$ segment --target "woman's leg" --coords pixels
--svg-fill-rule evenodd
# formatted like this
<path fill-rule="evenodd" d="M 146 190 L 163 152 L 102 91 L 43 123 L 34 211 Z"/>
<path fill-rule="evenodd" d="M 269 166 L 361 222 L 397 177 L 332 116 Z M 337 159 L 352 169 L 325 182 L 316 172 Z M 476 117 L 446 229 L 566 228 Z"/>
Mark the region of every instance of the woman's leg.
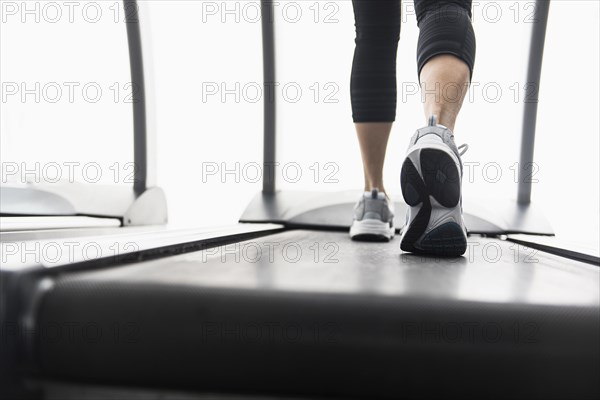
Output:
<path fill-rule="evenodd" d="M 386 193 L 383 181 L 383 169 L 389 135 L 391 130 L 392 122 L 367 122 L 365 123 L 356 123 L 355 125 L 360 147 L 364 173 L 364 192 L 370 191 L 377 187 L 381 192 Z"/>
<path fill-rule="evenodd" d="M 417 60 L 420 83 L 426 95 L 424 105 L 426 116 L 429 121 L 427 126 L 417 130 L 413 136 L 401 172 L 401 186 L 404 198 L 408 205 L 407 222 L 402 231 L 400 246 L 403 251 L 447 256 L 461 256 L 467 249 L 467 232 L 462 213 L 462 164 L 459 151 L 455 144 L 452 130 L 471 76 L 475 55 L 475 38 L 471 23 L 471 2 L 467 0 L 457 0 L 451 1 L 415 0 L 415 8 L 420 32 L 417 50 Z"/>
<path fill-rule="evenodd" d="M 456 119 L 468 89 L 473 69 L 475 57 L 475 37 L 471 22 L 471 0 L 455 0 L 451 1 L 427 0 L 414 0 L 415 8 L 420 31 L 417 56 L 419 79 L 424 95 L 425 118 L 428 119 L 435 114 L 437 122 L 453 131 Z"/>
<path fill-rule="evenodd" d="M 393 121 L 395 120 L 397 92 L 396 87 L 396 57 L 400 32 L 401 14 L 400 0 L 353 0 L 356 32 L 356 43 L 351 76 L 351 99 L 353 116 L 360 147 L 364 170 L 364 186 L 365 192 L 377 188 L 381 191 L 385 191 L 382 174 L 387 144 Z"/>
<path fill-rule="evenodd" d="M 469 69 L 466 63 L 455 56 L 446 54 L 442 54 L 433 57 L 426 63 L 421 73 L 420 82 L 422 88 L 425 94 L 424 101 L 424 110 L 426 119 L 435 115 L 437 118 L 437 123 L 445 126 L 453 132 L 456 119 L 461 108 L 470 83 L 469 74 Z"/>

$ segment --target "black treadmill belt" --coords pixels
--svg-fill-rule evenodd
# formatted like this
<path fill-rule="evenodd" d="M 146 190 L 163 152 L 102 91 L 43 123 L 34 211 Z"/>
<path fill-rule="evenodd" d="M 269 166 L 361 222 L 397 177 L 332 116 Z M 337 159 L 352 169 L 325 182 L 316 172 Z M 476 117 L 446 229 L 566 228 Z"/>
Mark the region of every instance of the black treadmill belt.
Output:
<path fill-rule="evenodd" d="M 563 259 L 504 241 L 470 238 L 469 252 L 461 259 L 446 259 L 401 255 L 398 238 L 390 243 L 354 243 L 342 232 L 290 231 L 258 239 L 182 255 L 103 270 L 65 274 L 56 278 L 53 288 L 45 295 L 38 311 L 37 361 L 44 376 L 112 384 L 283 394 L 382 398 L 450 396 L 497 398 L 518 396 L 531 398 L 598 397 L 600 366 L 599 270 L 596 266 Z M 514 387 L 522 388 L 522 393 L 514 394 Z"/>

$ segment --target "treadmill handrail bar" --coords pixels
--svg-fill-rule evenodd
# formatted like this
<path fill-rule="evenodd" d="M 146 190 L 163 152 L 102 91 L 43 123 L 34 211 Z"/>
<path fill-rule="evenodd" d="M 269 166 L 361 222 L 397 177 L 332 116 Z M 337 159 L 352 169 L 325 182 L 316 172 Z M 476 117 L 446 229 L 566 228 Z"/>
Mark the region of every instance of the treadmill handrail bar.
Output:
<path fill-rule="evenodd" d="M 139 8 L 136 0 L 123 0 L 123 5 L 125 10 L 129 57 L 130 69 L 132 88 L 138 89 L 132 91 L 133 124 L 134 130 L 133 134 L 134 144 L 134 189 L 137 194 L 143 193 L 147 187 L 147 175 L 148 161 L 147 154 L 148 150 L 146 116 L 146 96 L 144 74 L 144 68 L 141 35 L 139 21 Z M 128 10 L 133 10 L 133 12 L 128 12 Z"/>
<path fill-rule="evenodd" d="M 276 137 L 276 104 L 275 97 L 269 90 L 269 88 L 274 88 L 275 76 L 274 11 L 273 0 L 261 0 L 261 20 L 262 42 L 263 70 L 263 94 L 271 93 L 272 94 L 263 96 L 264 117 L 263 163 L 263 170 L 268 172 L 263 173 L 263 188 L 262 190 L 264 194 L 274 194 L 276 189 L 275 185 Z"/>
<path fill-rule="evenodd" d="M 547 24 L 550 4 L 550 0 L 536 0 L 534 19 L 531 37 L 527 75 L 527 79 L 525 87 L 524 108 L 521 143 L 521 149 L 519 169 L 519 177 L 517 203 L 525 205 L 530 204 L 531 200 L 532 182 L 531 178 L 533 167 L 536 126 L 539 97 L 540 81 Z"/>

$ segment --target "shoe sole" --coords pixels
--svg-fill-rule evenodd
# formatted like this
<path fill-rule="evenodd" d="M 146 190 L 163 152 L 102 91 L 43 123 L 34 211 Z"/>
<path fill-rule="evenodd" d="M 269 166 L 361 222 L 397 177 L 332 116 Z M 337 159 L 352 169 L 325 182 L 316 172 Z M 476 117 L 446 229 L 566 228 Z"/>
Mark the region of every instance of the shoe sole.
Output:
<path fill-rule="evenodd" d="M 393 237 L 395 233 L 394 227 L 390 227 L 389 224 L 381 221 L 368 219 L 370 220 L 354 221 L 350 229 L 350 236 L 352 240 L 361 241 L 368 241 L 377 242 L 390 241 Z"/>
<path fill-rule="evenodd" d="M 444 149 L 443 144 L 423 143 L 411 149 L 404 162 L 401 171 L 401 188 L 405 202 L 409 205 L 411 216 L 417 214 L 408 227 L 403 228 L 400 247 L 403 251 L 441 256 L 461 256 L 466 250 L 466 236 L 460 224 L 456 220 L 462 221 L 460 206 L 461 187 L 460 168 L 452 155 Z M 436 216 L 432 222 L 432 215 Z"/>

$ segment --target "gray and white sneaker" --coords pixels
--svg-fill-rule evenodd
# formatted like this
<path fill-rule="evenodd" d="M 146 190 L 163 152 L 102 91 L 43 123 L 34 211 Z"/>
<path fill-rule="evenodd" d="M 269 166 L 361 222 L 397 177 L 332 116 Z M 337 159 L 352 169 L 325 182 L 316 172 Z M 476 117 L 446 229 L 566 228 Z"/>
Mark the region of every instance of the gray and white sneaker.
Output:
<path fill-rule="evenodd" d="M 354 210 L 354 219 L 350 229 L 350 236 L 353 240 L 376 241 L 388 241 L 392 239 L 395 233 L 394 222 L 393 223 L 394 215 L 393 203 L 387 200 L 385 194 L 374 188 L 371 192 L 365 192 L 361 198 L 356 204 Z"/>
<path fill-rule="evenodd" d="M 461 186 L 462 182 L 462 164 L 461 157 L 467 149 L 467 145 L 460 146 L 462 152 L 455 146 L 453 133 L 443 125 L 437 125 L 435 116 L 430 118 L 428 126 L 416 131 L 411 140 L 401 172 L 401 186 L 404 199 L 408 206 L 406 223 L 402 230 L 400 249 L 409 252 L 447 256 L 460 256 L 466 251 L 467 233 L 462 214 Z"/>

